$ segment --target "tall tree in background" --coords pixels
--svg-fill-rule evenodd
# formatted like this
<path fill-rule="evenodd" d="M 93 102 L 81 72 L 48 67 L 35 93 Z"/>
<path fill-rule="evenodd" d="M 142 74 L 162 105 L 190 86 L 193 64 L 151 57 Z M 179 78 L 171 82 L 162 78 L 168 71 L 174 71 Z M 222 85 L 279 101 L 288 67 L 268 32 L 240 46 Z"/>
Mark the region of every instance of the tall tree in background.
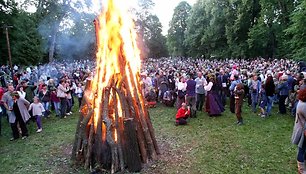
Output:
<path fill-rule="evenodd" d="M 136 26 L 137 24 L 138 35 L 142 37 L 141 39 L 141 43 L 140 43 L 142 51 L 146 53 L 141 56 L 146 57 L 152 57 L 157 58 L 165 56 L 169 55 L 168 54 L 168 53 L 166 45 L 166 37 L 162 35 L 162 25 L 157 16 L 152 14 L 152 9 L 154 5 L 153 1 L 151 0 L 139 0 L 139 2 L 140 10 L 136 13 L 137 17 Z"/>
<path fill-rule="evenodd" d="M 186 56 L 187 54 L 187 50 L 184 44 L 185 37 L 185 33 L 187 28 L 187 19 L 189 16 L 189 12 L 190 14 L 191 6 L 185 1 L 183 1 L 178 4 L 174 10 L 174 13 L 171 21 L 170 22 L 170 27 L 168 31 L 167 40 L 167 44 L 170 55 L 175 56 Z"/>
<path fill-rule="evenodd" d="M 206 6 L 207 4 L 202 0 L 198 0 L 194 5 L 190 13 L 190 15 L 187 21 L 187 29 L 185 34 L 185 38 L 184 45 L 186 46 L 188 55 L 194 57 L 198 57 L 204 55 L 207 51 L 206 45 L 202 41 L 202 37 L 205 33 L 206 28 L 210 25 L 210 21 L 209 16 L 206 10 Z"/>
<path fill-rule="evenodd" d="M 302 0 L 298 1 L 298 5 L 295 9 L 295 10 L 292 14 L 291 18 L 292 24 L 286 31 L 287 32 L 287 36 L 291 37 L 287 44 L 289 45 L 292 51 L 292 55 L 291 56 L 296 59 L 303 60 L 305 60 L 306 54 L 306 6 L 306 1 Z"/>
<path fill-rule="evenodd" d="M 247 58 L 249 55 L 249 47 L 247 41 L 248 37 L 248 33 L 251 27 L 257 23 L 259 15 L 260 9 L 259 0 L 233 0 L 229 5 L 226 11 L 227 15 L 226 28 L 226 33 L 228 48 L 228 56 L 230 57 L 234 57 Z"/>
<path fill-rule="evenodd" d="M 17 64 L 28 65 L 34 62 L 41 62 L 42 56 L 42 50 L 41 48 L 42 42 L 38 32 L 37 31 L 37 20 L 36 16 L 23 10 L 18 8 L 18 4 L 13 1 L 0 1 L 0 13 L 1 25 L 11 25 L 14 27 L 9 29 L 9 35 L 11 50 L 12 60 L 13 64 Z M 0 35 L 0 64 L 8 64 L 8 53 L 5 34 L 1 30 Z"/>

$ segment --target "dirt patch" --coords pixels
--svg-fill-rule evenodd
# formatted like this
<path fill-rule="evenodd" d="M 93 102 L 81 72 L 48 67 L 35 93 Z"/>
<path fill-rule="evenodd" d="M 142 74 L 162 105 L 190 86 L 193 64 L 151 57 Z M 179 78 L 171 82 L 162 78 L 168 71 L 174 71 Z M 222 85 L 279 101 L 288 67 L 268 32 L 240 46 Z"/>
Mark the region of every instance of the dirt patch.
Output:
<path fill-rule="evenodd" d="M 191 164 L 191 160 L 189 159 L 187 154 L 191 151 L 192 146 L 180 146 L 175 138 L 159 138 L 157 139 L 161 154 L 158 160 L 153 162 L 151 162 L 145 165 L 141 173 L 149 174 L 156 173 L 182 173 L 182 168 L 185 174 L 186 173 L 186 169 L 190 168 Z"/>

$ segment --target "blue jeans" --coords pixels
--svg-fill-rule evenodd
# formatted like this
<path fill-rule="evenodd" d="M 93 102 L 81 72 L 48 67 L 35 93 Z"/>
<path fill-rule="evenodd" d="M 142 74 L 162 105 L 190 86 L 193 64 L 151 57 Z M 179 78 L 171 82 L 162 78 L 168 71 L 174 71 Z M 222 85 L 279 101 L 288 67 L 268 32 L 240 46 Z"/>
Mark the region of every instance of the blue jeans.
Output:
<path fill-rule="evenodd" d="M 255 112 L 256 112 L 256 107 L 258 103 L 258 93 L 251 93 L 252 107 L 252 111 Z"/>
<path fill-rule="evenodd" d="M 43 102 L 42 104 L 45 110 L 44 116 L 48 116 L 49 112 L 50 102 Z"/>
<path fill-rule="evenodd" d="M 272 106 L 273 106 L 274 96 L 267 96 L 267 100 L 268 98 L 267 103 L 267 115 L 270 115 L 271 114 Z"/>
<path fill-rule="evenodd" d="M 305 157 L 306 145 L 306 141 L 304 140 L 302 147 L 303 148 L 298 147 L 297 161 L 300 162 L 304 162 L 305 161 Z"/>
<path fill-rule="evenodd" d="M 60 102 L 53 102 L 55 111 L 57 116 L 61 115 L 60 114 Z"/>

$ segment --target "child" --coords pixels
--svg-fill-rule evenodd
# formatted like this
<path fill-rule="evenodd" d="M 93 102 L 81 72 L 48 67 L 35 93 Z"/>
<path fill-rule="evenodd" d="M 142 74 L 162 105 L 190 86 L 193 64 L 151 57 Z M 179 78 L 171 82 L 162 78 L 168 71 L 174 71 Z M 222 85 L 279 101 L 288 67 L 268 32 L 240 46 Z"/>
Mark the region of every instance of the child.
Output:
<path fill-rule="evenodd" d="M 76 87 L 75 94 L 77 95 L 79 104 L 79 109 L 80 109 L 82 101 L 83 95 L 83 93 L 84 91 L 81 83 L 78 83 L 78 86 Z"/>
<path fill-rule="evenodd" d="M 187 123 L 187 119 L 190 115 L 190 109 L 189 105 L 188 108 L 186 103 L 182 103 L 182 106 L 178 111 L 176 115 L 176 121 L 175 125 L 177 126 L 180 125 L 186 125 Z"/>
<path fill-rule="evenodd" d="M 263 84 L 260 91 L 260 106 L 261 112 L 260 114 L 262 118 L 265 118 L 267 115 L 266 110 L 265 112 L 267 105 L 268 99 L 266 94 L 265 87 Z"/>
<path fill-rule="evenodd" d="M 243 119 L 241 115 L 242 111 L 243 100 L 244 96 L 244 87 L 242 83 L 238 83 L 240 84 L 237 84 L 234 91 L 235 103 L 235 112 L 237 119 L 237 123 L 238 125 L 242 125 L 243 123 Z"/>
<path fill-rule="evenodd" d="M 42 132 L 42 123 L 41 118 L 43 114 L 45 111 L 44 107 L 43 106 L 39 101 L 39 98 L 35 96 L 34 99 L 34 103 L 30 104 L 30 106 L 28 110 L 30 111 L 32 109 L 33 116 L 36 117 L 36 121 L 37 125 L 38 128 L 36 132 L 38 133 Z"/>

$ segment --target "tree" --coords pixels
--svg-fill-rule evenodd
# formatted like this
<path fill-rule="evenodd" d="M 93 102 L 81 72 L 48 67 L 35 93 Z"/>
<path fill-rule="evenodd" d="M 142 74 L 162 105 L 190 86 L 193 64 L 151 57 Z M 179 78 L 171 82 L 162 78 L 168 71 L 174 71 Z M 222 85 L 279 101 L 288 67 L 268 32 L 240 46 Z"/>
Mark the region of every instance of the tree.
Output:
<path fill-rule="evenodd" d="M 200 56 L 205 55 L 206 50 L 206 46 L 204 44 L 201 39 L 204 34 L 205 30 L 209 25 L 210 21 L 208 14 L 206 10 L 206 5 L 204 1 L 202 0 L 198 0 L 194 5 L 190 13 L 190 15 L 187 21 L 187 29 L 186 31 L 184 45 L 186 46 L 187 50 L 187 54 L 190 56 L 196 57 Z"/>
<path fill-rule="evenodd" d="M 170 55 L 175 56 L 185 56 L 187 55 L 186 51 L 187 52 L 186 48 L 184 44 L 185 37 L 185 33 L 187 28 L 187 19 L 189 16 L 189 12 L 190 14 L 191 6 L 185 1 L 183 1 L 179 3 L 179 5 L 174 9 L 174 13 L 171 21 L 170 22 L 170 28 L 168 31 L 167 42 L 168 48 Z"/>
<path fill-rule="evenodd" d="M 137 19 L 136 24 L 138 36 L 140 37 L 139 44 L 141 48 L 142 52 L 142 57 L 161 57 L 166 56 L 169 54 L 168 53 L 166 45 L 166 37 L 162 35 L 162 26 L 157 16 L 152 14 L 152 9 L 154 5 L 153 1 L 151 0 L 139 0 L 139 2 L 140 10 L 136 13 Z"/>
<path fill-rule="evenodd" d="M 287 42 L 290 47 L 292 51 L 292 55 L 291 56 L 296 59 L 303 60 L 305 60 L 306 50 L 306 29 L 305 31 L 306 23 L 306 17 L 305 19 L 306 13 L 306 2 L 302 0 L 303 1 L 300 1 L 298 6 L 295 9 L 290 18 L 292 23 L 286 31 L 286 35 L 292 38 Z"/>
<path fill-rule="evenodd" d="M 11 25 L 14 27 L 9 29 L 9 35 L 11 50 L 12 60 L 13 64 L 18 64 L 27 65 L 31 64 L 35 62 L 37 63 L 41 61 L 42 55 L 41 42 L 41 38 L 36 30 L 37 26 L 37 19 L 35 15 L 26 12 L 18 8 L 18 4 L 13 1 L 0 1 L 0 9 L 1 25 Z M 8 53 L 5 34 L 2 31 L 0 34 L 0 58 L 1 56 L 0 63 L 3 64 L 8 64 Z"/>

